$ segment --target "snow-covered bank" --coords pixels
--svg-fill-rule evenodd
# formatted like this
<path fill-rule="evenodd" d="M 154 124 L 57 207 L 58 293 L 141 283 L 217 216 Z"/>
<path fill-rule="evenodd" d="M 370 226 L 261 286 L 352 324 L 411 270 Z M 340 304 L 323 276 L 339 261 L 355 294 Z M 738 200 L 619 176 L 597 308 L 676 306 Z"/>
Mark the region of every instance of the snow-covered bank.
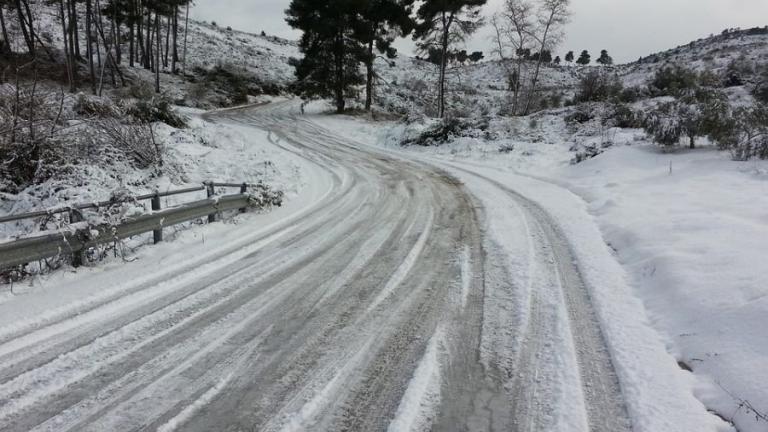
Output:
<path fill-rule="evenodd" d="M 463 170 L 475 171 L 527 196 L 548 210 L 569 237 L 592 289 L 622 380 L 637 430 L 716 430 L 728 427 L 714 416 L 706 413 L 705 407 L 734 422 L 740 431 L 761 432 L 768 426 L 734 396 L 765 412 L 768 407 L 768 396 L 761 385 L 768 380 L 768 338 L 761 325 L 768 313 L 768 274 L 759 259 L 768 255 L 768 219 L 765 212 L 768 206 L 767 162 L 734 163 L 726 155 L 709 149 L 665 155 L 630 131 L 618 133 L 619 146 L 585 163 L 571 166 L 567 143 L 516 142 L 511 152 L 499 153 L 499 143 L 479 139 L 459 140 L 439 148 L 415 148 L 404 157 L 416 157 L 463 169 L 451 169 L 482 201 L 484 183 Z M 363 143 L 384 145 L 393 150 L 391 136 L 398 126 L 375 124 L 351 118 L 320 116 L 318 123 Z M 676 359 L 694 370 L 692 376 L 675 365 Z M 493 208 L 493 201 L 484 200 L 484 205 Z"/>
<path fill-rule="evenodd" d="M 108 198 L 112 188 L 122 187 L 136 193 L 196 186 L 207 180 L 257 183 L 263 182 L 286 192 L 284 207 L 262 214 L 246 214 L 221 224 L 198 226 L 191 230 L 168 229 L 166 235 L 167 242 L 151 248 L 136 248 L 152 240 L 149 235 L 141 236 L 126 242 L 125 259 L 108 258 L 103 262 L 71 272 L 66 269 L 47 275 L 38 276 L 6 287 L 0 295 L 0 303 L 6 303 L 8 308 L 0 313 L 0 326 L 28 317 L 39 317 L 56 314 L 57 307 L 71 302 L 87 304 L 92 295 L 104 295 L 104 287 L 109 286 L 118 290 L 125 287 L 110 281 L 118 280 L 133 281 L 131 275 L 141 268 L 141 273 L 149 275 L 191 264 L 186 254 L 178 254 L 179 250 L 198 250 L 201 264 L 229 244 L 239 244 L 264 230 L 252 228 L 252 222 L 261 227 L 278 222 L 308 205 L 328 186 L 323 177 L 312 164 L 272 144 L 271 138 L 266 132 L 238 124 L 205 121 L 197 112 L 189 111 L 191 126 L 189 130 L 167 129 L 168 151 L 177 167 L 176 176 L 165 175 L 137 185 L 121 183 L 119 178 L 108 177 L 113 181 L 88 181 L 85 187 L 74 189 L 77 193 L 76 202 Z M 205 196 L 204 192 L 163 199 L 163 206 L 199 199 Z M 27 206 L 38 203 L 26 202 Z"/>

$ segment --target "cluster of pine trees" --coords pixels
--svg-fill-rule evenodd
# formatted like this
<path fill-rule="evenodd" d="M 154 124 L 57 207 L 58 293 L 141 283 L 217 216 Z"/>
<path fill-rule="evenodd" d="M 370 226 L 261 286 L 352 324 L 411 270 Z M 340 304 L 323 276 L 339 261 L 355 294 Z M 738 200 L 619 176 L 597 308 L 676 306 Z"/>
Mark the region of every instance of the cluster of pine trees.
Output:
<path fill-rule="evenodd" d="M 447 65 L 454 51 L 452 47 L 477 29 L 482 22 L 479 9 L 487 0 L 425 0 L 418 2 L 414 0 L 293 0 L 286 12 L 289 25 L 303 32 L 299 46 L 304 56 L 296 64 L 297 85 L 299 92 L 308 97 L 333 97 L 338 112 L 343 112 L 353 86 L 365 83 L 366 91 L 366 109 L 370 110 L 373 98 L 375 78 L 374 61 L 380 54 L 392 59 L 397 53 L 392 45 L 395 39 L 413 34 L 421 49 L 437 60 L 439 72 L 438 89 L 438 116 L 443 117 L 445 110 L 445 81 Z M 364 78 L 359 72 L 361 63 L 365 66 L 366 74 Z M 472 53 L 479 60 L 480 53 Z"/>
<path fill-rule="evenodd" d="M 82 82 L 88 82 L 94 94 L 100 93 L 106 76 L 115 86 L 118 77 L 124 85 L 125 79 L 121 67 L 126 61 L 132 67 L 137 64 L 155 72 L 155 90 L 160 93 L 160 69 L 168 69 L 173 73 L 178 73 L 181 59 L 180 48 L 180 19 L 184 20 L 185 28 L 188 23 L 188 13 L 191 0 L 36 0 L 41 3 L 56 7 L 63 44 L 63 54 L 67 79 L 71 91 L 75 93 Z M 0 0 L 0 25 L 2 29 L 1 53 L 5 55 L 24 54 L 34 62 L 46 57 L 52 61 L 57 61 L 58 50 L 46 43 L 36 31 L 36 18 L 33 13 L 35 0 Z M 8 29 L 11 19 L 19 30 L 26 52 L 14 53 L 14 40 Z"/>
<path fill-rule="evenodd" d="M 573 51 L 568 52 L 565 57 L 565 61 L 568 63 L 573 63 L 575 58 L 577 64 L 582 65 L 586 65 L 591 64 L 592 58 L 588 50 L 583 50 L 580 55 L 578 59 L 576 59 Z M 613 58 L 609 54 L 607 50 L 601 50 L 601 55 L 596 61 L 597 63 L 606 66 L 614 64 Z"/>

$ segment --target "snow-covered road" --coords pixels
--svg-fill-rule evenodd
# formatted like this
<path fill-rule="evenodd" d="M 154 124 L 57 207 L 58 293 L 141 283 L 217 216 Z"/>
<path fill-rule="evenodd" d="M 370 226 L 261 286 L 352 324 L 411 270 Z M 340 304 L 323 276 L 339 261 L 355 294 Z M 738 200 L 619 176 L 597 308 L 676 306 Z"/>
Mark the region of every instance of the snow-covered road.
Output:
<path fill-rule="evenodd" d="M 288 101 L 254 109 L 224 111 L 211 115 L 210 120 L 267 130 L 273 144 L 295 155 L 312 174 L 314 183 L 284 218 L 211 252 L 207 258 L 168 268 L 152 268 L 132 281 L 113 281 L 124 288 L 99 299 L 18 325 L 0 327 L 0 431 L 105 431 L 109 430 L 262 431 L 490 430 L 501 431 L 626 431 L 639 416 L 624 396 L 639 397 L 621 386 L 630 380 L 613 366 L 618 334 L 606 335 L 578 258 L 562 229 L 542 207 L 489 176 L 468 167 L 450 167 L 412 161 L 347 140 L 297 114 L 297 104 Z M 666 425 L 664 417 L 651 425 Z"/>

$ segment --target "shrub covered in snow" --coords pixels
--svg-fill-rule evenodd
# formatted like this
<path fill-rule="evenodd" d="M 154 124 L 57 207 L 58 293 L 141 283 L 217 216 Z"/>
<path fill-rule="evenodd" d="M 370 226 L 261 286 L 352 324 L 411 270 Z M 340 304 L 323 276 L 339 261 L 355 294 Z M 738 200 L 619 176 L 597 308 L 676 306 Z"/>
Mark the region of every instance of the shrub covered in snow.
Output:
<path fill-rule="evenodd" d="M 724 94 L 716 90 L 698 89 L 685 95 L 679 99 L 661 104 L 646 116 L 644 126 L 647 133 L 653 137 L 654 141 L 664 146 L 672 146 L 677 145 L 682 137 L 688 137 L 690 148 L 694 148 L 696 139 L 705 136 L 718 140 L 729 127 L 728 114 L 729 110 L 728 101 Z"/>
<path fill-rule="evenodd" d="M 140 122 L 147 123 L 158 122 L 162 122 L 170 126 L 177 128 L 182 128 L 186 127 L 187 121 L 184 117 L 180 115 L 174 110 L 170 100 L 166 97 L 162 95 L 157 95 L 148 99 L 138 100 L 131 104 L 127 108 L 127 114 L 133 117 Z"/>
<path fill-rule="evenodd" d="M 606 101 L 618 98 L 623 89 L 623 85 L 617 75 L 605 72 L 602 70 L 593 70 L 587 73 L 579 82 L 577 92 L 574 99 L 576 103 Z"/>
<path fill-rule="evenodd" d="M 457 118 L 453 117 L 440 120 L 420 133 L 416 137 L 404 139 L 401 144 L 404 146 L 418 145 L 419 146 L 435 146 L 443 144 L 456 137 L 468 136 L 472 136 L 476 137 L 485 135 L 485 131 L 487 131 L 489 124 L 487 119 L 475 119 Z"/>
<path fill-rule="evenodd" d="M 745 161 L 753 158 L 768 159 L 768 106 L 762 104 L 751 107 L 738 107 L 734 112 L 728 128 L 721 134 L 720 139 L 721 147 L 730 150 L 734 160 Z"/>
<path fill-rule="evenodd" d="M 698 74 L 694 71 L 679 65 L 675 64 L 674 65 L 664 66 L 657 71 L 649 84 L 649 91 L 654 96 L 680 96 L 685 92 L 693 89 L 697 87 L 699 82 Z"/>

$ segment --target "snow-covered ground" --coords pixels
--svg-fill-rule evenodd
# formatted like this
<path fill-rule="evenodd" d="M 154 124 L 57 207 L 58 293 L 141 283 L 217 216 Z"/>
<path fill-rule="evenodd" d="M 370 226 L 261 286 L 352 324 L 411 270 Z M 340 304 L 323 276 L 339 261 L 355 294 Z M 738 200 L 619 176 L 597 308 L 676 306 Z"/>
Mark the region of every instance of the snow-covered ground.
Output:
<path fill-rule="evenodd" d="M 768 312 L 768 274 L 762 261 L 768 254 L 768 162 L 732 163 L 728 154 L 708 148 L 665 154 L 635 131 L 615 131 L 614 139 L 619 145 L 594 159 L 570 166 L 569 144 L 559 141 L 560 126 L 541 124 L 542 142 L 502 142 L 463 137 L 443 146 L 405 150 L 396 145 L 404 130 L 400 124 L 370 123 L 356 118 L 319 115 L 315 121 L 358 142 L 383 146 L 401 155 L 440 164 L 463 180 L 493 214 L 494 200 L 488 197 L 488 181 L 478 180 L 476 173 L 513 189 L 545 208 L 566 232 L 579 259 L 591 264 L 585 269 L 609 339 L 629 341 L 632 347 L 611 345 L 617 367 L 635 369 L 622 375 L 624 390 L 640 403 L 631 408 L 643 430 L 713 430 L 724 425 L 714 418 L 706 425 L 680 417 L 703 410 L 693 395 L 708 409 L 733 422 L 740 432 L 766 431 L 768 423 L 756 417 L 750 406 L 764 414 L 768 408 L 768 395 L 763 384 L 768 381 L 768 337 L 763 324 Z M 671 388 L 680 399 L 667 401 L 670 411 L 657 418 L 679 418 L 679 425 L 653 423 L 651 407 L 652 388 Z M 640 348 L 650 355 L 634 359 L 626 354 Z M 514 150 L 500 152 L 501 145 Z M 682 369 L 693 369 L 692 375 Z"/>

